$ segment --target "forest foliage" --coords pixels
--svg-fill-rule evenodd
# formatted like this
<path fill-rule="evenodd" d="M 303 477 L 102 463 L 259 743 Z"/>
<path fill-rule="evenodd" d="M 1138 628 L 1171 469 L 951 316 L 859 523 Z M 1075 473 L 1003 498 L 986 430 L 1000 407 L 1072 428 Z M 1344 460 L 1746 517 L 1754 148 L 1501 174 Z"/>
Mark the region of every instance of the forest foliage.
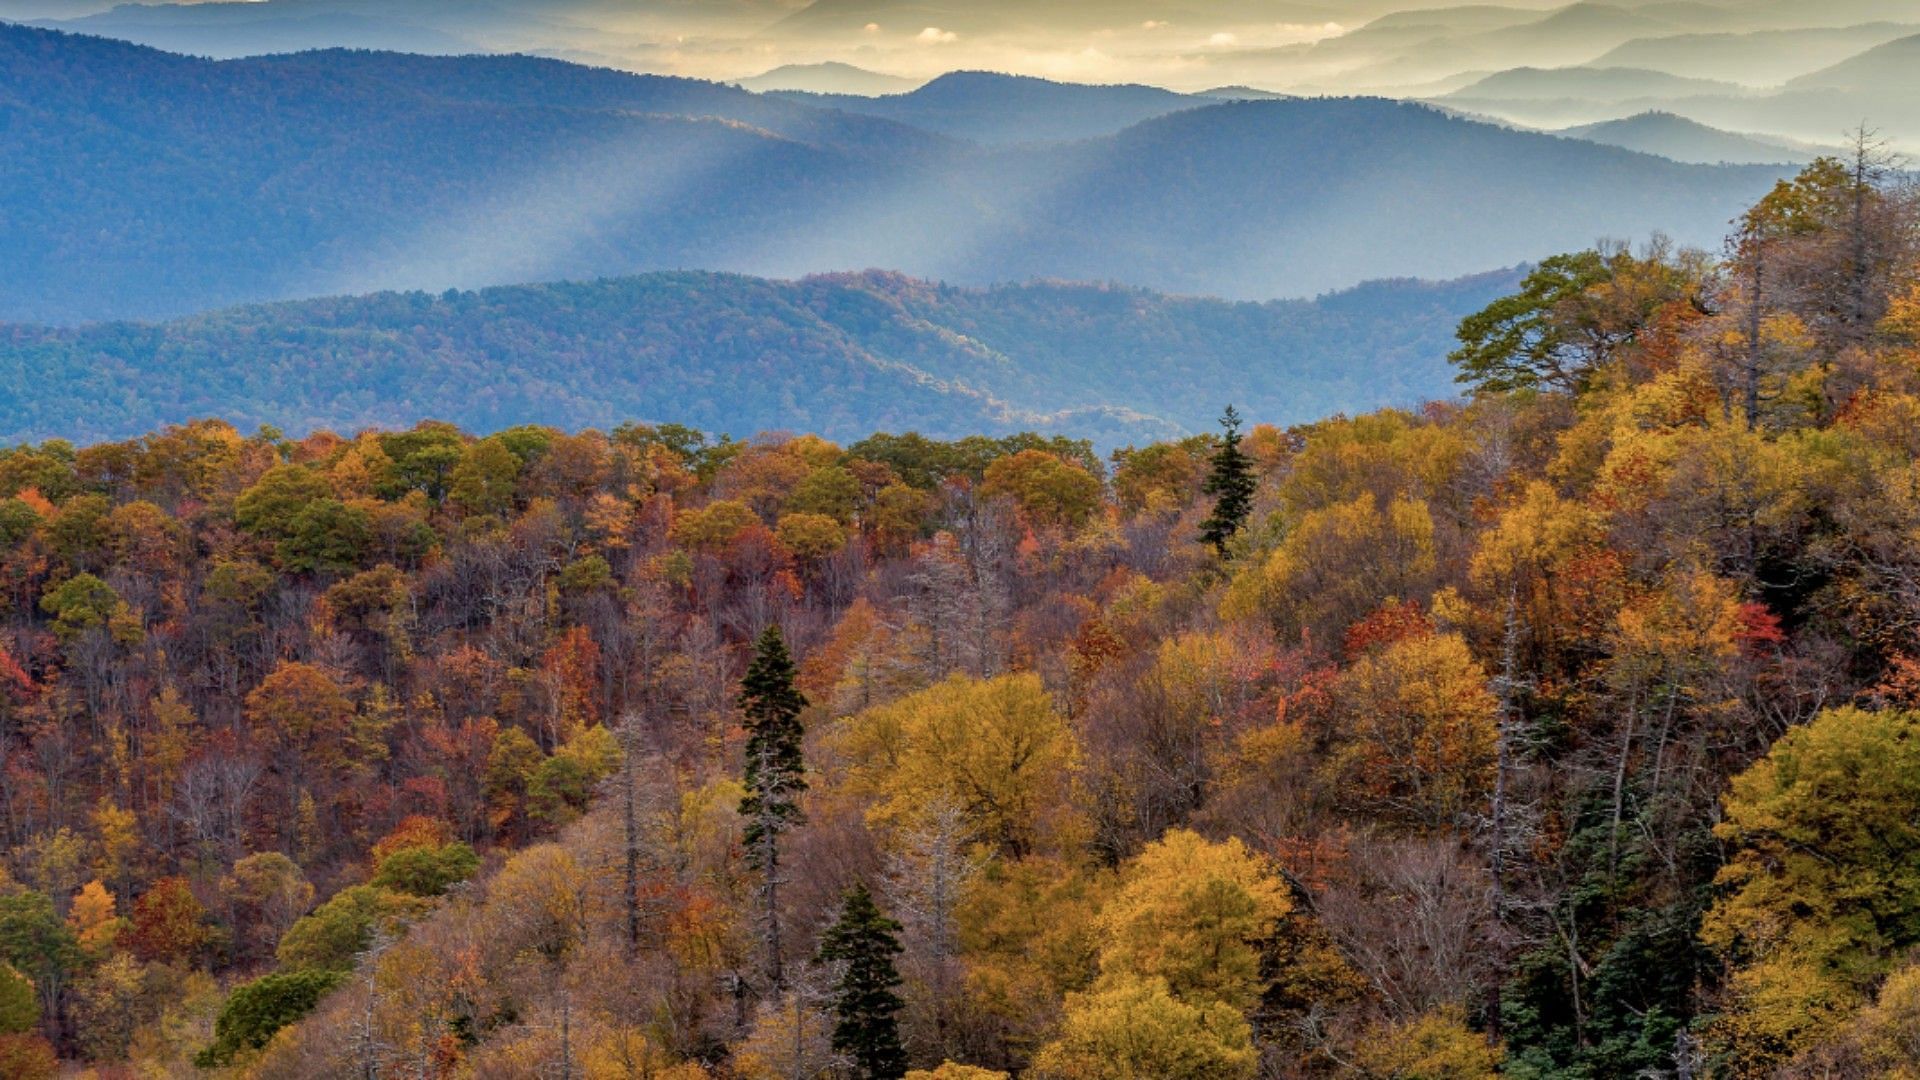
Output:
<path fill-rule="evenodd" d="M 1240 431 L 1099 454 L 1065 437 L 775 436 L 721 442 L 673 425 L 466 432 L 447 424 L 295 439 L 203 420 L 120 442 L 20 444 L 0 458 L 0 1075 L 47 1078 L 65 1064 L 102 1076 L 1137 1078 L 1908 1077 L 1920 1070 L 1920 340 L 1920 208 L 1865 143 L 1855 161 L 1820 162 L 1758 204 L 1715 258 L 1661 244 L 1572 255 L 1460 329 L 1470 400 Z"/>

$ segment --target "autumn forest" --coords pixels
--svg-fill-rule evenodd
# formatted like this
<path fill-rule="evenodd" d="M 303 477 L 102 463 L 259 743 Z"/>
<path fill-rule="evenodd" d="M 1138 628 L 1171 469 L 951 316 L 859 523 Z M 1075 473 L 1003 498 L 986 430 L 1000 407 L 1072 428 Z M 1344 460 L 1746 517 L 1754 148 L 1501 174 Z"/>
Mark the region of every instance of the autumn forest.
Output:
<path fill-rule="evenodd" d="M 0 450 L 0 1076 L 363 1078 L 1158 1080 L 1920 1076 L 1920 199 L 1864 135 L 1851 154 L 1817 161 L 1742 215 L 1722 251 L 1610 244 L 1545 260 L 1458 329 L 1458 399 L 1284 427 L 1227 407 L 1217 432 L 1112 451 L 1054 435 L 718 438 L 673 424 L 465 431 L 450 425 L 295 436 L 208 419 L 94 446 L 47 440 Z"/>

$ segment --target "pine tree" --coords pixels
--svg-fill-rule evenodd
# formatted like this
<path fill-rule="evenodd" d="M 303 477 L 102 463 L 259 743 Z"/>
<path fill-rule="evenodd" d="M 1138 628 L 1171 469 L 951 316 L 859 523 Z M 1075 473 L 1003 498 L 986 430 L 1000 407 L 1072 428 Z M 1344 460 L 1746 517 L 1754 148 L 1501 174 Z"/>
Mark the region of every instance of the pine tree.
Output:
<path fill-rule="evenodd" d="M 881 912 L 863 883 L 847 893 L 839 920 L 824 933 L 817 957 L 820 962 L 835 962 L 844 966 L 832 1001 L 836 1020 L 832 1038 L 832 1048 L 851 1057 L 863 1080 L 897 1080 L 907 1072 L 906 1054 L 899 1035 L 897 1015 L 904 1003 L 895 991 L 902 984 L 893 959 L 903 950 L 896 937 L 903 926 Z"/>
<path fill-rule="evenodd" d="M 1203 489 L 1204 493 L 1215 498 L 1214 512 L 1201 524 L 1201 539 L 1213 546 L 1218 554 L 1225 558 L 1227 542 L 1242 529 L 1250 515 L 1256 484 L 1250 460 L 1240 448 L 1241 438 L 1239 431 L 1242 418 L 1230 404 L 1220 421 L 1224 434 L 1221 445 L 1212 457 L 1211 470 Z"/>
<path fill-rule="evenodd" d="M 785 985 L 778 906 L 780 836 L 804 820 L 797 796 L 806 789 L 802 751 L 803 728 L 798 718 L 808 702 L 795 686 L 795 667 L 777 626 L 769 626 L 757 642 L 756 654 L 745 675 L 738 702 L 745 715 L 748 738 L 746 746 L 743 796 L 739 810 L 745 820 L 744 838 L 748 865 L 761 873 L 761 915 L 766 981 L 776 991 Z"/>

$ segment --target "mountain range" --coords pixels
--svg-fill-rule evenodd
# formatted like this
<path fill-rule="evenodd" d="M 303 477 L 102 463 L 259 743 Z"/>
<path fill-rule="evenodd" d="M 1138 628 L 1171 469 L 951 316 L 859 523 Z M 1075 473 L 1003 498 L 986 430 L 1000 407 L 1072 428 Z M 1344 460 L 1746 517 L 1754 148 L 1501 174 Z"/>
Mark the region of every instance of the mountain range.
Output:
<path fill-rule="evenodd" d="M 404 427 L 431 416 L 489 431 L 523 423 L 610 427 L 622 421 L 673 421 L 737 435 L 790 427 L 853 440 L 879 429 L 945 436 L 1039 429 L 1087 438 L 1107 447 L 1205 430 L 1229 400 L 1272 422 L 1303 421 L 1332 411 L 1414 403 L 1454 393 L 1445 356 L 1455 322 L 1513 287 L 1512 272 L 1446 283 L 1381 282 L 1311 301 L 1244 303 L 1170 297 L 1134 288 L 1043 283 L 970 290 L 880 273 L 776 281 L 711 273 L 662 273 L 631 278 L 438 294 L 394 293 L 251 306 L 156 324 L 112 323 L 72 328 L 0 327 L 0 443 L 57 436 L 81 440 L 131 437 L 165 424 L 216 414 L 245 425 L 272 424 L 296 435 L 318 428 Z"/>
<path fill-rule="evenodd" d="M 1869 49 L 1920 32 L 1920 8 L 1911 13 L 1916 23 L 1877 22 L 1838 27 L 1811 27 L 1743 33 L 1701 33 L 1634 39 L 1588 62 L 1590 67 L 1651 69 L 1682 77 L 1738 83 L 1758 87 L 1770 86 L 1838 64 Z"/>
<path fill-rule="evenodd" d="M 0 0 L 0 16 L 202 56 L 230 58 L 331 47 L 385 49 L 424 54 L 525 53 L 630 71 L 697 76 L 760 91 L 828 95 L 810 103 L 899 119 L 990 144 L 1034 137 L 1082 138 L 1176 107 L 1171 90 L 1192 95 L 1220 85 L 1293 95 L 1373 95 L 1444 102 L 1462 110 L 1527 126 L 1558 128 L 1605 123 L 1656 110 L 1724 130 L 1824 144 L 1864 121 L 1898 146 L 1920 149 L 1920 91 L 1911 68 L 1911 42 L 1920 39 L 1920 9 L 1908 0 L 1521 0 L 1460 4 L 1436 0 L 801 0 L 535 0 L 507 5 L 491 0 L 225 0 L 108 5 L 104 0 Z M 912 92 L 946 74 L 971 70 L 1011 72 L 1100 88 L 1043 123 L 1032 112 L 1004 125 L 995 109 L 1020 92 L 1010 87 L 937 101 Z"/>
<path fill-rule="evenodd" d="M 0 319 L 55 322 L 175 316 L 236 303 L 392 289 L 445 289 L 695 268 L 782 277 L 877 267 L 969 285 L 1043 277 L 1119 281 L 1170 292 L 1252 299 L 1311 295 L 1382 277 L 1450 278 L 1660 229 L 1687 243 L 1717 244 L 1728 220 L 1782 174 L 1776 167 L 1692 167 L 1629 151 L 1469 121 L 1422 105 L 1374 99 L 1232 100 L 955 75 L 900 98 L 830 107 L 698 80 L 643 76 L 524 56 L 437 57 L 338 50 L 226 61 L 197 59 L 98 38 L 0 25 L 0 221 Z M 967 101 L 1000 100 L 1013 115 L 985 133 Z M 1065 117 L 1087 138 L 1034 142 L 1059 133 Z M 1125 108 L 1176 109 L 1136 123 Z"/>
<path fill-rule="evenodd" d="M 1721 129 L 1829 143 L 1863 123 L 1897 145 L 1910 146 L 1920 142 L 1920 32 L 1883 43 L 1840 62 L 1790 79 L 1782 85 L 1762 91 L 1745 87 L 1706 91 L 1691 82 L 1675 84 L 1671 75 L 1648 81 L 1650 92 L 1623 103 L 1629 108 L 1668 112 Z M 1500 78 L 1537 84 L 1535 93 L 1482 94 L 1468 86 L 1441 99 L 1451 106 L 1527 124 L 1553 127 L 1618 119 L 1623 104 L 1615 92 L 1599 98 L 1568 91 L 1567 84 L 1589 81 L 1621 85 L 1605 71 L 1564 69 L 1540 73 L 1508 73 Z"/>

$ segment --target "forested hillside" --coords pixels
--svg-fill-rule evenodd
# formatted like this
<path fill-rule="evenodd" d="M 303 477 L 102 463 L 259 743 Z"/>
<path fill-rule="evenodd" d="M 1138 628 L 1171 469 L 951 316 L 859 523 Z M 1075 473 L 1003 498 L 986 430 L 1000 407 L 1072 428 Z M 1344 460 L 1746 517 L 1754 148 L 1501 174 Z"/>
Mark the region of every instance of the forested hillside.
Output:
<path fill-rule="evenodd" d="M 397 289 L 449 289 L 694 268 L 787 277 L 877 267 L 974 285 L 1039 278 L 1115 281 L 1168 291 L 1246 299 L 1305 296 L 1388 276 L 1451 278 L 1530 261 L 1602 238 L 1668 233 L 1686 242 L 1711 243 L 1733 215 L 1777 178 L 1776 169 L 1686 166 L 1636 153 L 1457 119 L 1427 107 L 1367 99 L 1228 102 L 1187 109 L 1089 140 L 991 148 L 900 123 L 691 80 L 632 75 L 529 57 L 433 57 L 339 51 L 214 62 L 93 38 L 0 24 L 0 320 L 54 322 L 179 316 L 244 302 Z M 1143 93 L 1137 88 L 1055 88 L 1017 107 L 1068 110 L 1067 98 Z M 1009 81 L 975 78 L 942 88 L 994 108 Z M 1032 129 L 1074 118 L 1031 116 Z"/>
<path fill-rule="evenodd" d="M 1866 149 L 1851 163 L 1820 161 L 1745 214 L 1723 260 L 1668 247 L 1561 255 L 1460 324 L 1455 362 L 1472 400 L 1288 426 L 1261 423 L 1101 456 L 1063 439 L 779 436 L 720 443 L 673 424 L 249 435 L 215 419 L 86 447 L 50 440 L 0 452 L 0 1073 L 35 1080 L 80 1062 L 104 1075 L 451 1077 L 1385 1078 L 1903 1077 L 1917 1065 L 1920 834 L 1920 207 Z"/>
<path fill-rule="evenodd" d="M 1512 273 L 1449 283 L 1383 282 L 1312 301 L 1240 303 L 1169 297 L 1130 288 L 1043 283 L 975 290 L 874 273 L 778 282 L 724 275 L 681 273 L 587 283 L 309 301 L 238 309 L 156 325 L 110 323 L 71 330 L 0 328 L 0 442 L 56 436 L 82 441 L 132 437 L 159 426 L 217 415 L 248 431 L 267 423 L 289 432 L 407 425 L 426 415 L 482 431 L 529 423 L 605 428 L 632 419 L 667 421 L 738 435 L 785 427 L 847 440 L 888 428 L 951 437 L 1044 428 L 1114 446 L 1202 431 L 1227 395 L 1280 423 L 1347 409 L 1413 403 L 1451 392 L 1446 355 L 1454 324 L 1513 285 Z"/>

